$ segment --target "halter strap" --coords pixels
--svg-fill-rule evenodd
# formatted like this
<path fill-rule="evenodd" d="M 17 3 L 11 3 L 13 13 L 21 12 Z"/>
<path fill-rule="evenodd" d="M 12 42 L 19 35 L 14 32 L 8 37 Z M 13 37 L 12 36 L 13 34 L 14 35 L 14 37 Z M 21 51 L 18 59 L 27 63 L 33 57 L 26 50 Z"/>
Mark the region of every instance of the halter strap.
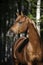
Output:
<path fill-rule="evenodd" d="M 30 39 L 26 38 L 19 47 L 18 50 L 19 54 L 25 46 L 25 44 L 26 46 L 29 40 Z"/>

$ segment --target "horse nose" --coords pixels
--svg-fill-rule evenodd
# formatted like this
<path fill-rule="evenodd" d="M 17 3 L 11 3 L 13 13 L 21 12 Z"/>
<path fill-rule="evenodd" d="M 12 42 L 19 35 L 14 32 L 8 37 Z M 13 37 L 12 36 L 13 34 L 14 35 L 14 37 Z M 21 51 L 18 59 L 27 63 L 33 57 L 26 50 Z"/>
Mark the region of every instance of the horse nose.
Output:
<path fill-rule="evenodd" d="M 6 34 L 6 36 L 9 36 L 11 37 L 16 34 L 11 31 L 8 31 Z"/>

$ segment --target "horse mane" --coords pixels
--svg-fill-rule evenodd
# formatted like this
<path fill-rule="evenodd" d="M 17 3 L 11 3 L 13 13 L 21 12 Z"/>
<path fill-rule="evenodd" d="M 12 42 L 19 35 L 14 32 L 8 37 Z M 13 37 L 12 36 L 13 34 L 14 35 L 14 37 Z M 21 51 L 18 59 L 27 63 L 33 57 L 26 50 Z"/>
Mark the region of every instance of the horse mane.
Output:
<path fill-rule="evenodd" d="M 38 31 L 36 27 L 36 25 L 35 27 L 33 23 L 31 23 L 31 24 L 36 32 L 38 37 L 39 37 L 39 40 L 41 40 L 41 38 L 38 33 Z"/>
<path fill-rule="evenodd" d="M 38 37 L 39 37 L 39 41 L 41 38 L 38 33 L 38 30 L 37 29 L 34 21 L 28 17 L 27 16 L 28 20 L 28 24 L 29 24 L 33 27 L 36 32 Z"/>

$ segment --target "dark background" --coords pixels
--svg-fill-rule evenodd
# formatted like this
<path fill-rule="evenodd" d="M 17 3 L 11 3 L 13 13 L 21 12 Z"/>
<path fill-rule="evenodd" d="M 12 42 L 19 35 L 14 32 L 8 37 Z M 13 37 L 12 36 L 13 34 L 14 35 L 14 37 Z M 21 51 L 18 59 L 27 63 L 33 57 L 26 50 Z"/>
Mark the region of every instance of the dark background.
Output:
<path fill-rule="evenodd" d="M 13 63 L 13 58 L 12 58 L 11 52 L 10 52 L 10 49 L 12 46 L 11 40 L 12 38 L 10 39 L 10 38 L 6 37 L 6 34 L 8 30 L 13 24 L 17 16 L 16 16 L 17 8 L 19 10 L 19 12 L 22 10 L 22 7 L 21 6 L 22 4 L 20 4 L 20 0 L 0 0 L 0 65 L 2 64 L 2 65 L 6 65 L 7 64 L 8 65 L 9 64 L 9 65 L 14 65 L 14 63 Z M 26 3 L 27 3 L 26 7 L 23 10 L 25 12 L 26 16 L 28 12 L 28 2 L 25 0 Z M 6 44 L 7 44 L 7 52 L 6 52 Z M 10 56 L 8 57 L 8 53 Z M 7 24 L 7 21 L 8 21 L 8 24 Z M 25 11 L 27 11 L 26 13 Z M 7 61 L 5 59 L 7 59 Z M 22 2 L 22 1 L 21 1 Z M 7 39 L 7 40 L 6 40 Z M 9 40 L 8 40 L 9 39 Z M 10 40 L 10 41 L 9 40 Z"/>

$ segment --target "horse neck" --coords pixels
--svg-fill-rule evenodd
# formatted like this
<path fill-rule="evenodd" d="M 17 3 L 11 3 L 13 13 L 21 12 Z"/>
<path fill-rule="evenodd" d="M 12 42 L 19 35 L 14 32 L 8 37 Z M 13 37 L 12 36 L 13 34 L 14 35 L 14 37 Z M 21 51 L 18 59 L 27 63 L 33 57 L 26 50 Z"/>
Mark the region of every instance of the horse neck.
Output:
<path fill-rule="evenodd" d="M 34 45 L 34 43 L 38 44 L 40 42 L 40 38 L 37 31 L 34 26 L 33 24 L 29 23 L 28 25 L 29 35 L 28 33 L 30 42 L 32 42 Z"/>

